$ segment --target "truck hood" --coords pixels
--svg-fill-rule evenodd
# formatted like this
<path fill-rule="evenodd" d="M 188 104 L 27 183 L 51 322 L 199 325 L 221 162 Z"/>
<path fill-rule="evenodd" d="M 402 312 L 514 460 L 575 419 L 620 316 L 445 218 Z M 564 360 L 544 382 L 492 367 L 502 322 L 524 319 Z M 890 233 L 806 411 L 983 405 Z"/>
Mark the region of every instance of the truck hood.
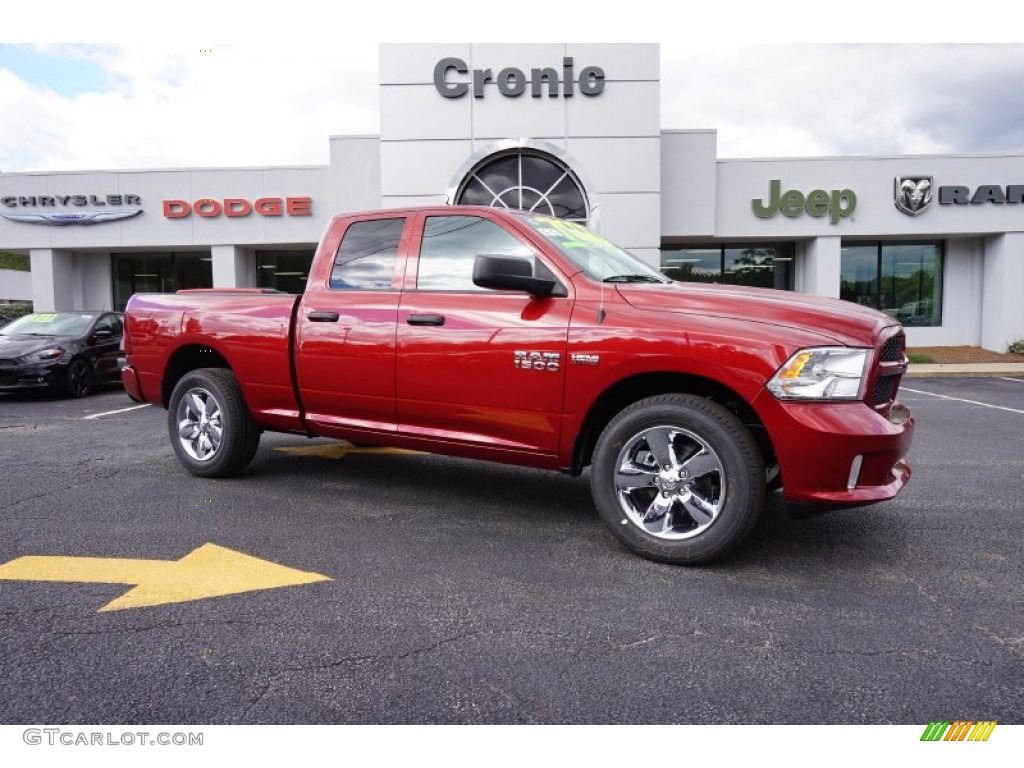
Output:
<path fill-rule="evenodd" d="M 839 344 L 853 346 L 872 346 L 882 328 L 899 324 L 886 314 L 847 301 L 787 291 L 736 286 L 673 282 L 664 284 L 631 283 L 616 285 L 617 290 L 626 302 L 638 309 L 661 312 L 671 312 L 730 318 L 742 321 L 783 327 L 820 334 Z"/>

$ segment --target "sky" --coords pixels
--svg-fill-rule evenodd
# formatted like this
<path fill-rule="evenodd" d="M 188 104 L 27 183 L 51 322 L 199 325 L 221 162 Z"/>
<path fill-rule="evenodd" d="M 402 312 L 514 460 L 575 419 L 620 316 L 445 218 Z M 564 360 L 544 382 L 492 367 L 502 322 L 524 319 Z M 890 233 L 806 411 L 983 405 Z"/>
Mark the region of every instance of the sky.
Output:
<path fill-rule="evenodd" d="M 931 28 L 924 28 L 919 9 L 899 13 L 895 4 L 863 0 L 859 4 L 801 5 L 803 12 L 772 10 L 774 4 L 717 2 L 714 11 L 682 9 L 666 14 L 667 2 L 591 0 L 574 6 L 551 4 L 542 25 L 504 6 L 446 1 L 442 6 L 393 0 L 376 10 L 351 11 L 351 4 L 245 3 L 103 4 L 103 15 L 83 13 L 81 4 L 52 0 L 36 11 L 6 16 L 0 44 L 0 172 L 327 164 L 328 136 L 378 133 L 378 42 L 459 41 L 516 41 L 661 42 L 662 129 L 717 129 L 719 157 L 778 157 L 851 155 L 1024 153 L 1024 45 L 982 39 L 973 29 L 994 30 L 982 7 L 971 17 L 963 6 L 944 23 L 940 2 L 929 8 Z M 122 20 L 142 17 L 146 24 L 131 26 Z"/>

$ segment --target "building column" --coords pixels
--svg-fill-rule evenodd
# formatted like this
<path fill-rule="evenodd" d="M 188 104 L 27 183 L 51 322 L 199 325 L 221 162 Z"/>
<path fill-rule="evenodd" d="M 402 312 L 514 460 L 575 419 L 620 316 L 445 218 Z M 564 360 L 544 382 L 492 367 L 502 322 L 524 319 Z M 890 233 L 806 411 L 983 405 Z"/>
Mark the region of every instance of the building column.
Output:
<path fill-rule="evenodd" d="M 253 260 L 248 249 L 232 245 L 219 245 L 211 247 L 212 267 L 212 280 L 214 288 L 255 287 L 255 280 Z"/>
<path fill-rule="evenodd" d="M 1024 233 L 1008 233 L 985 238 L 984 253 L 981 334 L 981 347 L 996 352 L 1006 352 L 1009 344 L 1017 340 L 1024 339 L 1024 305 L 1021 301 L 1020 292 L 1024 282 Z"/>
<path fill-rule="evenodd" d="M 81 309 L 75 306 L 75 282 L 76 274 L 73 256 L 70 251 L 54 249 L 30 249 L 30 255 L 32 282 L 32 299 L 34 311 L 57 311 Z"/>
<path fill-rule="evenodd" d="M 84 252 L 78 254 L 78 267 L 81 276 L 82 290 L 82 308 L 88 310 L 109 310 L 113 308 L 113 286 L 111 262 L 111 256 L 109 252 Z"/>
<path fill-rule="evenodd" d="M 841 238 L 837 236 L 816 237 L 805 243 L 797 263 L 796 290 L 806 293 L 836 298 L 840 297 L 841 273 Z"/>

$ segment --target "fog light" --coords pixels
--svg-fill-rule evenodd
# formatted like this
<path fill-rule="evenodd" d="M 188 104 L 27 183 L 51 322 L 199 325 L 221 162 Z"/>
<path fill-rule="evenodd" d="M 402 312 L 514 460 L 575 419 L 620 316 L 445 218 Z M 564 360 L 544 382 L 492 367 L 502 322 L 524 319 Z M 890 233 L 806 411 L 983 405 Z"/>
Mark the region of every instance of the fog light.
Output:
<path fill-rule="evenodd" d="M 890 471 L 891 477 L 895 480 L 902 479 L 910 475 L 910 467 L 905 459 L 901 459 L 893 465 Z"/>
<path fill-rule="evenodd" d="M 908 408 L 901 403 L 893 403 L 889 416 L 890 422 L 897 425 L 901 425 L 912 418 L 911 413 Z"/>

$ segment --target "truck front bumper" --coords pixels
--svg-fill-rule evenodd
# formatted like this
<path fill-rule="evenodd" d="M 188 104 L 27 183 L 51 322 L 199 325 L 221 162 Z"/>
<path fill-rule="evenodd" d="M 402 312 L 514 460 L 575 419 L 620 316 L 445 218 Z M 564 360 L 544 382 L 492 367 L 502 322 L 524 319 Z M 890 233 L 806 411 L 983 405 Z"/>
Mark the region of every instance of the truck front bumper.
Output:
<path fill-rule="evenodd" d="M 779 464 L 785 501 L 800 504 L 835 506 L 865 505 L 893 498 L 909 480 L 911 473 L 906 457 L 912 442 L 914 420 L 908 409 L 897 402 L 883 413 L 862 402 L 808 402 L 780 401 L 765 390 L 754 401 L 753 405 L 761 417 L 771 438 Z"/>

